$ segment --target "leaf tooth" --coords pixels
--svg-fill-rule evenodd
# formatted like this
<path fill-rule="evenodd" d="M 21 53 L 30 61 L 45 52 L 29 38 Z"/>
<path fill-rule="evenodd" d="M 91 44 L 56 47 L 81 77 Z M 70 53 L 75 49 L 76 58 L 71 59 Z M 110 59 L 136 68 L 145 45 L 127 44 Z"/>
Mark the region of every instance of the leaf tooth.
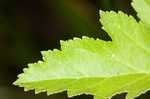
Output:
<path fill-rule="evenodd" d="M 14 83 L 13 81 L 13 85 L 18 86 L 20 87 L 18 83 L 17 85 L 17 79 Z"/>
<path fill-rule="evenodd" d="M 66 42 L 64 40 L 60 40 L 60 44 L 62 42 Z"/>
<path fill-rule="evenodd" d="M 34 90 L 34 88 L 24 88 L 25 93 L 26 92 L 32 90 Z"/>
<path fill-rule="evenodd" d="M 73 98 L 71 97 L 82 95 L 84 93 L 73 94 L 69 94 L 67 91 L 67 94 L 68 98 Z M 87 93 L 86 95 L 88 95 Z"/>
<path fill-rule="evenodd" d="M 21 78 L 22 74 L 23 76 L 24 74 L 26 72 L 22 73 L 16 76 L 19 78 Z"/>
<path fill-rule="evenodd" d="M 52 53 L 52 50 L 48 50 L 46 51 L 41 51 L 43 61 L 44 60 L 45 61 L 49 58 L 49 54 Z"/>
<path fill-rule="evenodd" d="M 27 72 L 28 68 L 24 68 L 23 71 L 24 73 Z"/>
<path fill-rule="evenodd" d="M 64 40 L 60 40 L 60 45 L 62 45 L 66 42 Z"/>
<path fill-rule="evenodd" d="M 41 53 L 42 55 L 48 53 L 52 52 L 52 50 L 48 50 L 46 51 L 41 51 Z"/>
<path fill-rule="evenodd" d="M 124 16 L 124 13 L 120 10 L 119 9 L 118 14 L 123 14 Z M 126 13 L 125 15 L 127 15 Z"/>
<path fill-rule="evenodd" d="M 53 91 L 53 92 L 47 90 L 47 94 L 48 96 L 53 94 L 62 93 L 60 92 L 65 92 L 66 90 Z"/>
<path fill-rule="evenodd" d="M 72 42 L 73 40 L 74 39 L 70 39 L 65 42 Z"/>
<path fill-rule="evenodd" d="M 86 36 L 82 36 L 82 39 L 88 39 L 90 38 Z"/>
<path fill-rule="evenodd" d="M 99 10 L 99 11 L 101 15 L 106 13 L 104 12 L 106 11 L 101 10 Z"/>
<path fill-rule="evenodd" d="M 105 27 L 103 25 L 102 29 L 105 30 Z"/>
<path fill-rule="evenodd" d="M 29 70 L 36 66 L 36 63 L 32 63 L 28 64 L 28 70 Z"/>
<path fill-rule="evenodd" d="M 96 40 L 101 40 L 98 38 L 96 38 Z"/>
<path fill-rule="evenodd" d="M 56 51 L 61 51 L 57 49 L 54 49 L 51 51 L 52 53 Z"/>
<path fill-rule="evenodd" d="M 74 37 L 73 40 L 80 40 L 80 38 Z"/>
<path fill-rule="evenodd" d="M 92 41 L 96 39 L 87 37 L 84 39 L 89 40 L 93 40 Z M 90 41 L 86 41 L 88 42 Z"/>
<path fill-rule="evenodd" d="M 108 13 L 109 15 L 109 13 L 113 14 L 117 12 L 113 11 L 106 11 L 106 13 Z"/>
<path fill-rule="evenodd" d="M 35 88 L 35 94 L 38 94 L 43 92 L 47 92 L 47 89 L 45 89 Z"/>

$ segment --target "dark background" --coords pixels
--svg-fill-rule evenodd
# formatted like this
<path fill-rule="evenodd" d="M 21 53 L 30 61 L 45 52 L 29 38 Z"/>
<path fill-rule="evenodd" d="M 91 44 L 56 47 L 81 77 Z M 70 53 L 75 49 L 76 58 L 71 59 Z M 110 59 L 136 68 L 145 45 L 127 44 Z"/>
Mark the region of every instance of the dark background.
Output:
<path fill-rule="evenodd" d="M 66 92 L 49 96 L 46 96 L 46 93 L 42 93 L 34 96 L 34 91 L 24 92 L 23 89 L 12 85 L 13 82 L 17 79 L 17 75 L 22 72 L 22 69 L 27 66 L 28 63 L 32 63 L 37 61 L 41 59 L 40 51 L 45 50 L 57 48 L 59 49 L 59 41 L 62 40 L 72 39 L 73 37 L 90 36 L 88 37 L 100 38 L 106 40 L 112 40 L 105 32 L 101 30 L 101 25 L 99 22 L 99 10 L 113 10 L 117 11 L 120 10 L 135 17 L 136 15 L 130 4 L 131 4 L 131 0 L 0 0 L 0 59 L 0 99 L 59 99 L 68 99 Z M 77 96 L 70 99 L 93 99 L 93 96 L 80 95 L 82 96 Z M 121 94 L 113 97 L 113 99 L 124 99 L 125 94 Z M 146 95 L 141 95 L 138 99 L 147 99 L 150 95 L 148 91 Z"/>

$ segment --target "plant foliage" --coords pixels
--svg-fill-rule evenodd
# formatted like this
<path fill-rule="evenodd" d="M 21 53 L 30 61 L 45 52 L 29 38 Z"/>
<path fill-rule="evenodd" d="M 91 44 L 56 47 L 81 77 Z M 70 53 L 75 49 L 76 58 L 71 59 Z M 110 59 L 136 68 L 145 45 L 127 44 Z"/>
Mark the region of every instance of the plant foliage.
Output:
<path fill-rule="evenodd" d="M 14 84 L 25 88 L 25 91 L 35 89 L 35 92 L 38 93 L 46 91 L 48 95 L 64 91 L 67 91 L 69 97 L 82 94 L 89 94 L 94 95 L 94 99 L 103 99 L 110 98 L 117 93 L 128 92 L 127 99 L 131 99 L 150 89 L 150 59 L 150 25 L 149 16 L 150 10 L 150 0 L 134 0 L 132 4 L 138 13 L 138 15 L 142 20 L 138 22 L 131 16 L 126 15 L 122 12 L 117 13 L 112 11 L 106 12 L 100 11 L 100 20 L 103 26 L 103 29 L 112 37 L 112 41 L 104 41 L 99 39 L 95 39 L 86 37 L 79 38 L 75 38 L 72 40 L 65 41 L 61 41 L 61 50 L 53 49 L 55 50 L 42 51 L 43 61 L 39 61 L 38 63 L 30 64 L 29 63 L 28 68 L 25 68 L 23 73 L 18 76 L 19 78 Z"/>

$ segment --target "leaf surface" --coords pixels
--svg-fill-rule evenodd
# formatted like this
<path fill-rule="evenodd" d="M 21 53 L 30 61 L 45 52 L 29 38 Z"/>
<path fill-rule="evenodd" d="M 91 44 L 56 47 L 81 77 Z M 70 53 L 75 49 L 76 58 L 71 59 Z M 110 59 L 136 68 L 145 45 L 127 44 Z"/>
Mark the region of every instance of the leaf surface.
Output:
<path fill-rule="evenodd" d="M 133 0 L 133 3 L 132 4 L 135 9 L 137 12 L 139 17 L 142 21 L 145 25 L 146 23 L 147 28 L 148 26 L 150 30 L 150 0 Z"/>
<path fill-rule="evenodd" d="M 100 11 L 101 18 L 101 22 L 105 31 L 112 37 L 112 41 L 106 41 L 85 37 L 81 38 L 75 38 L 72 40 L 65 41 L 61 41 L 61 50 L 56 49 L 42 52 L 43 60 L 33 64 L 29 64 L 27 69 L 26 67 L 23 73 L 18 76 L 19 78 L 14 84 L 25 88 L 25 91 L 35 89 L 36 93 L 47 91 L 48 95 L 64 91 L 67 91 L 69 97 L 82 94 L 89 94 L 94 95 L 95 99 L 103 99 L 110 98 L 117 93 L 128 92 L 127 99 L 131 99 L 150 89 L 150 65 L 149 67 L 150 61 L 150 32 L 148 28 L 141 22 L 137 22 L 132 16 L 127 15 L 122 12 L 117 13 L 112 11 L 110 12 L 106 12 Z"/>

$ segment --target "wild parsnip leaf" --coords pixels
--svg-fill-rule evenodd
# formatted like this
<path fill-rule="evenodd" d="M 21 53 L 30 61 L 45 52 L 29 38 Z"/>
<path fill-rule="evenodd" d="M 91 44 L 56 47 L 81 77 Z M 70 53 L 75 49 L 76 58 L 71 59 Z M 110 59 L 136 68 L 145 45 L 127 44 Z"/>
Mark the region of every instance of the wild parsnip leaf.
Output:
<path fill-rule="evenodd" d="M 67 91 L 68 96 L 73 96 L 81 94 L 89 94 L 94 95 L 94 99 L 103 99 L 110 98 L 117 93 L 128 92 L 127 99 L 131 99 L 150 89 L 150 65 L 149 67 L 150 61 L 150 31 L 145 26 L 142 22 L 137 22 L 132 16 L 128 16 L 122 12 L 117 13 L 112 11 L 110 12 L 106 12 L 100 11 L 101 18 L 101 22 L 105 31 L 112 37 L 112 41 L 106 41 L 85 37 L 81 38 L 75 38 L 72 40 L 65 41 L 61 41 L 61 50 L 56 49 L 42 52 L 43 57 L 43 61 L 39 61 L 38 63 L 30 64 L 29 63 L 28 68 L 25 68 L 23 73 L 18 76 L 19 78 L 14 84 L 25 88 L 25 91 L 35 89 L 36 93 L 47 91 L 48 95 L 64 91 Z"/>
<path fill-rule="evenodd" d="M 146 24 L 146 26 L 150 28 L 150 0 L 133 0 L 133 3 L 132 4 L 136 11 L 137 11 L 138 15 L 144 24 Z"/>

